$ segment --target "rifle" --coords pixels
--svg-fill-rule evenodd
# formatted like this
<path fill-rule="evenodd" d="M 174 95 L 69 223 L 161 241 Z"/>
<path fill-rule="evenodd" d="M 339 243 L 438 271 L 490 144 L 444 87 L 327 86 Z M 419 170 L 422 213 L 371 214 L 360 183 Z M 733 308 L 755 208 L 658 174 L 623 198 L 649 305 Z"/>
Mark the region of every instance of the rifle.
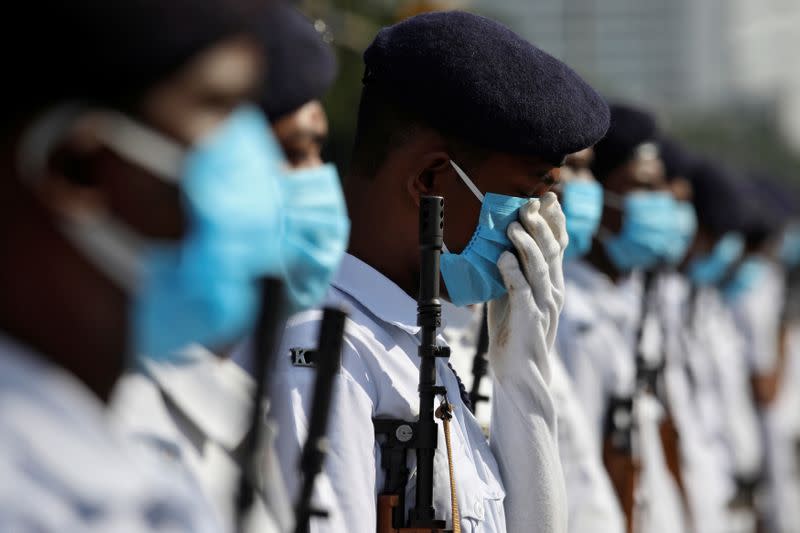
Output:
<path fill-rule="evenodd" d="M 248 514 L 254 501 L 257 488 L 259 447 L 261 443 L 265 416 L 264 403 L 269 394 L 267 381 L 274 364 L 276 351 L 285 325 L 286 306 L 283 281 L 275 278 L 265 277 L 259 280 L 260 296 L 260 309 L 256 324 L 254 343 L 255 368 L 254 377 L 256 384 L 252 402 L 250 425 L 243 444 L 242 453 L 242 465 L 238 489 L 235 496 L 235 505 L 236 531 L 244 533 Z"/>
<path fill-rule="evenodd" d="M 487 356 L 489 340 L 488 329 L 488 307 L 484 305 L 482 311 L 481 323 L 475 355 L 473 361 L 472 369 L 473 381 L 469 395 L 470 405 L 470 409 L 475 415 L 478 402 L 488 402 L 489 397 L 479 393 L 482 379 L 486 376 L 488 368 L 488 361 Z"/>
<path fill-rule="evenodd" d="M 419 386 L 420 407 L 418 420 L 414 422 L 391 419 L 374 419 L 376 435 L 383 435 L 381 467 L 386 470 L 386 482 L 383 492 L 379 495 L 377 533 L 442 533 L 446 521 L 435 518 L 436 512 L 433 506 L 433 488 L 434 456 L 437 445 L 438 433 L 434 410 L 435 396 L 445 394 L 445 388 L 436 385 L 436 357 L 449 357 L 449 348 L 436 343 L 437 331 L 441 324 L 441 304 L 439 299 L 440 255 L 442 249 L 444 216 L 442 197 L 424 196 L 420 200 L 419 230 L 421 259 L 420 282 L 417 311 L 417 323 L 421 328 L 421 341 L 418 351 L 420 357 Z M 404 517 L 405 507 L 405 493 L 409 470 L 406 463 L 408 451 L 415 450 L 417 462 L 416 502 L 414 508 L 410 509 L 408 518 Z"/>
<path fill-rule="evenodd" d="M 327 429 L 334 379 L 340 368 L 342 347 L 346 313 L 339 309 L 329 307 L 324 309 L 320 330 L 317 352 L 315 357 L 317 377 L 315 383 L 308 435 L 301 457 L 300 466 L 303 481 L 296 509 L 296 533 L 307 533 L 311 516 L 324 517 L 328 516 L 328 512 L 311 506 L 311 499 L 316 478 L 321 471 L 327 451 L 327 440 L 325 436 Z"/>

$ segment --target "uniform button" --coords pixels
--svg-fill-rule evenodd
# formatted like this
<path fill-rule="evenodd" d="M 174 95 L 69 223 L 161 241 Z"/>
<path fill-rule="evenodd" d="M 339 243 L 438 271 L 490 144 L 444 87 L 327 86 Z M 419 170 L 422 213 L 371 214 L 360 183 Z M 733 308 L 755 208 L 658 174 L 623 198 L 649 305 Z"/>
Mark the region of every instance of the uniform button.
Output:
<path fill-rule="evenodd" d="M 481 520 L 484 518 L 484 508 L 483 504 L 480 500 L 476 500 L 474 503 L 473 510 L 476 517 L 477 518 Z"/>

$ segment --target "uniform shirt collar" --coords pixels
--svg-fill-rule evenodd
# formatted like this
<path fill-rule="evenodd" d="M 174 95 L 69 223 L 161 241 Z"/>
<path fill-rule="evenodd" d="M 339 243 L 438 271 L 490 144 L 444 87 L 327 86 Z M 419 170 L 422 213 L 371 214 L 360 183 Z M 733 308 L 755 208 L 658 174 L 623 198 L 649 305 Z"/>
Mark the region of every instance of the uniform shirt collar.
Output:
<path fill-rule="evenodd" d="M 248 374 L 231 360 L 218 357 L 200 345 L 191 345 L 181 351 L 181 358 L 175 362 L 165 361 L 150 361 L 145 364 L 145 371 L 157 384 L 160 389 L 191 422 L 208 438 L 231 452 L 242 442 L 248 429 L 254 382 Z"/>
<path fill-rule="evenodd" d="M 417 307 L 416 302 L 397 285 L 372 267 L 354 256 L 349 254 L 345 254 L 337 274 L 331 284 L 336 288 L 345 293 L 379 319 L 393 325 L 414 336 L 420 331 L 420 327 L 416 325 Z"/>

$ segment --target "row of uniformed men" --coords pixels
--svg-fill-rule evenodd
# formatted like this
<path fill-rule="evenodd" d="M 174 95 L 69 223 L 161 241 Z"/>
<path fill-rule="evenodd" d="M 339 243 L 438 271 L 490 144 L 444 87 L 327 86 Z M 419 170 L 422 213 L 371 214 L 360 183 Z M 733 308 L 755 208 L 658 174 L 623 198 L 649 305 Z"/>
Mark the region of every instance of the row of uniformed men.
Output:
<path fill-rule="evenodd" d="M 789 185 L 764 176 L 741 177 L 725 165 L 694 154 L 658 132 L 653 116 L 630 106 L 612 105 L 611 129 L 593 149 L 569 157 L 563 170 L 561 199 L 570 240 L 565 257 L 566 301 L 557 335 L 551 387 L 559 417 L 558 439 L 569 504 L 569 531 L 585 531 L 597 526 L 610 531 L 799 531 L 800 524 L 796 506 L 799 484 L 796 367 L 800 355 L 797 280 L 800 270 L 800 231 L 797 193 Z M 491 383 L 482 380 L 480 310 L 461 310 L 445 331 L 460 372 L 473 376 L 466 381 L 474 399 L 492 398 Z M 484 428 L 492 424 L 488 408 L 480 406 L 476 413 Z"/>
<path fill-rule="evenodd" d="M 252 281 L 266 274 L 284 277 L 293 311 L 271 380 L 270 424 L 278 435 L 263 446 L 259 502 L 249 524 L 253 531 L 290 531 L 299 453 L 306 438 L 315 371 L 298 355 L 315 347 L 322 300 L 348 308 L 350 316 L 330 414 L 330 453 L 314 497 L 330 516 L 312 521 L 314 531 L 368 531 L 376 529 L 376 496 L 384 489 L 381 450 L 371 421 L 384 417 L 414 420 L 418 413 L 417 208 L 424 193 L 444 196 L 447 210 L 442 261 L 446 321 L 454 349 L 475 337 L 452 328 L 470 318 L 470 305 L 485 303 L 493 414 L 483 429 L 470 410 L 463 385 L 446 361 L 437 361 L 437 377 L 453 406 L 451 457 L 457 498 L 451 499 L 447 452 L 437 448 L 433 491 L 436 512 L 451 526 L 455 508 L 463 531 L 665 530 L 747 528 L 751 508 L 728 505 L 762 468 L 758 424 L 748 386 L 748 372 L 758 372 L 757 391 L 774 396 L 772 371 L 789 356 L 774 345 L 779 305 L 751 287 L 765 263 L 751 259 L 777 234 L 787 266 L 797 262 L 797 238 L 793 231 L 740 225 L 746 211 L 737 186 L 716 165 L 687 163 L 659 138 L 649 115 L 624 107 L 611 107 L 570 69 L 492 20 L 457 12 L 422 15 L 382 30 L 367 51 L 352 168 L 344 182 L 350 226 L 335 171 L 318 160 L 327 125 L 317 100 L 333 77 L 332 55 L 305 20 L 281 6 L 196 0 L 169 3 L 127 0 L 118 12 L 98 2 L 67 10 L 48 1 L 21 8 L 17 27 L 50 42 L 83 29 L 49 57 L 15 57 L 20 82 L 4 143 L 2 305 L 1 467 L 0 520 L 4 530 L 232 530 L 235 487 L 252 391 L 252 351 L 245 338 L 258 305 Z M 791 432 L 778 419 L 764 428 L 774 446 L 771 502 L 791 501 L 796 483 Z M 753 329 L 742 344 L 719 286 L 741 303 L 738 319 Z M 268 76 L 259 110 L 244 106 L 258 84 L 264 62 Z M 415 473 L 411 455 L 406 504 L 414 503 Z M 49 69 L 30 69 L 38 58 Z M 113 404 L 110 424 L 103 401 Z"/>

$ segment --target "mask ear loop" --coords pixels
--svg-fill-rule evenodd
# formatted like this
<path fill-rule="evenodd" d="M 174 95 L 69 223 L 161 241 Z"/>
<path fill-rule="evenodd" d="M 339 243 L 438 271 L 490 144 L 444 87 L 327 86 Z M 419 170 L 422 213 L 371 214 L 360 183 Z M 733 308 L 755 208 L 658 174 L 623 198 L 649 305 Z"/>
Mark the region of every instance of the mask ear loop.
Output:
<path fill-rule="evenodd" d="M 180 181 L 183 163 L 186 156 L 186 151 L 180 144 L 156 131 L 137 122 L 121 113 L 108 111 L 101 114 L 101 118 L 104 122 L 99 131 L 100 139 L 105 145 L 119 155 L 168 183 L 178 185 Z"/>
<path fill-rule="evenodd" d="M 482 204 L 484 200 L 484 196 L 467 175 L 454 161 L 450 160 L 451 165 L 464 183 Z"/>
<path fill-rule="evenodd" d="M 482 204 L 484 200 L 484 196 L 467 175 L 454 161 L 450 160 L 449 162 L 463 182 Z M 448 249 L 444 243 L 442 245 L 442 249 L 444 253 L 450 253 Z"/>
<path fill-rule="evenodd" d="M 64 214 L 59 226 L 60 231 L 100 270 L 119 287 L 130 293 L 136 289 L 144 275 L 143 253 L 149 243 L 126 226 L 107 214 L 83 213 Z M 23 135 L 17 152 L 17 167 L 22 180 L 32 186 L 44 175 L 50 155 L 84 117 L 95 113 L 84 103 L 76 102 L 59 105 L 46 112 L 33 122 Z M 102 142 L 125 157 L 130 150 L 120 148 L 126 134 L 118 135 L 123 130 L 145 130 L 144 126 L 139 126 L 129 119 L 119 120 L 120 114 L 101 111 L 97 116 L 101 121 L 110 118 L 116 125 L 116 134 L 106 134 L 110 129 L 100 132 Z M 155 168 L 166 170 L 166 165 L 145 161 L 151 154 L 135 157 L 133 162 L 151 171 Z M 174 149 L 174 143 L 166 139 L 170 144 L 167 150 Z M 160 158 L 162 154 L 157 149 L 153 155 Z"/>
<path fill-rule="evenodd" d="M 78 102 L 62 104 L 52 108 L 39 116 L 25 131 L 18 146 L 17 155 L 17 169 L 22 180 L 29 185 L 36 185 L 36 181 L 42 178 L 47 167 L 48 159 L 56 147 L 63 142 L 71 128 L 87 108 L 84 104 Z"/>

